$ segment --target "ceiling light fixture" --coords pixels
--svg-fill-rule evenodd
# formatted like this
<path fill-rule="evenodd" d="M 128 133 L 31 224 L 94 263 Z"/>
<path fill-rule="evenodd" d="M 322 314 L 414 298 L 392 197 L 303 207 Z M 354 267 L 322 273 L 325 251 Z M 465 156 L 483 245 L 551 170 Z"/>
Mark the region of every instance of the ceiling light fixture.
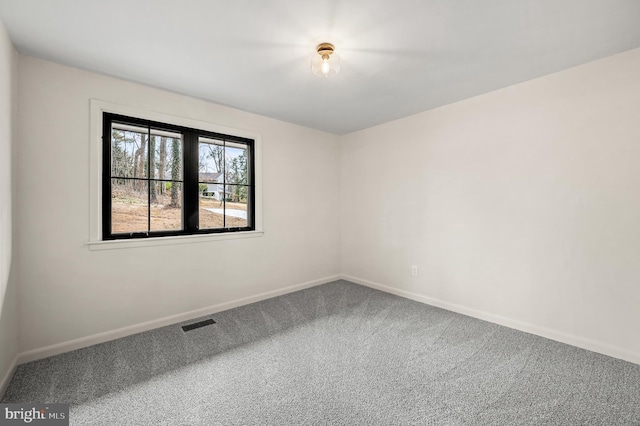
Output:
<path fill-rule="evenodd" d="M 330 43 L 321 43 L 316 47 L 317 55 L 312 56 L 311 64 L 312 72 L 319 77 L 330 77 L 336 75 L 340 70 L 340 57 L 336 54 L 334 45 Z"/>

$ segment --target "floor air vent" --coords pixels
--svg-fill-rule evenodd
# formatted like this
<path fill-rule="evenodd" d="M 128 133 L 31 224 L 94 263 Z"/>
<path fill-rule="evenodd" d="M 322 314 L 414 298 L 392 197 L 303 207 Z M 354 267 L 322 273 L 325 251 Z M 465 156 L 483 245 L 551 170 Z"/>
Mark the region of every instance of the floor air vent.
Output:
<path fill-rule="evenodd" d="M 208 319 L 206 320 L 182 326 L 183 331 L 185 332 L 189 331 L 209 325 L 214 324 L 216 322 L 212 319 Z"/>

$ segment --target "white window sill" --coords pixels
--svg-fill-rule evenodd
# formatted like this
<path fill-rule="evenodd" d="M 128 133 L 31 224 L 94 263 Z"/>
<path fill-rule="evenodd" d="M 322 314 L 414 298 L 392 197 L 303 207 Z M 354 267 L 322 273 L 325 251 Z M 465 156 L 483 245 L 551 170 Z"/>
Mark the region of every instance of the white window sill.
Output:
<path fill-rule="evenodd" d="M 236 239 L 254 238 L 263 236 L 264 231 L 248 231 L 244 232 L 237 232 L 214 234 L 177 236 L 171 237 L 162 237 L 135 239 L 119 240 L 97 241 L 92 241 L 87 243 L 89 250 L 94 251 L 102 250 L 123 249 L 168 245 L 200 243 L 207 242 Z"/>

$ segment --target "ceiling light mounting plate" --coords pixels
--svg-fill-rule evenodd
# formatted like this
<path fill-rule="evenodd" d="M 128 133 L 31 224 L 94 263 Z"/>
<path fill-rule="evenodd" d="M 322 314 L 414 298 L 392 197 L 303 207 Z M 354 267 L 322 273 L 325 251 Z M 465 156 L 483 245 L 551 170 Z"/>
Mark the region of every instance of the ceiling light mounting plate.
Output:
<path fill-rule="evenodd" d="M 321 57 L 330 56 L 334 53 L 335 48 L 333 44 L 329 43 L 321 43 L 316 47 L 317 52 Z"/>

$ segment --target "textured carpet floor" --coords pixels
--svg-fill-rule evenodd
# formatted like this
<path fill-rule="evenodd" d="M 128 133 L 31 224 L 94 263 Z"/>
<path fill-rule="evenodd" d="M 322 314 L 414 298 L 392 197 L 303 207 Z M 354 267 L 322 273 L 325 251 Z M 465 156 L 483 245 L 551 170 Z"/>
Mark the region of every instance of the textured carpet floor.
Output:
<path fill-rule="evenodd" d="M 303 425 L 308 424 L 379 425 L 640 425 L 640 366 L 390 295 L 343 281 L 339 281 L 209 316 L 218 323 L 184 333 L 178 324 L 19 366 L 2 402 L 71 402 L 71 425 Z"/>

